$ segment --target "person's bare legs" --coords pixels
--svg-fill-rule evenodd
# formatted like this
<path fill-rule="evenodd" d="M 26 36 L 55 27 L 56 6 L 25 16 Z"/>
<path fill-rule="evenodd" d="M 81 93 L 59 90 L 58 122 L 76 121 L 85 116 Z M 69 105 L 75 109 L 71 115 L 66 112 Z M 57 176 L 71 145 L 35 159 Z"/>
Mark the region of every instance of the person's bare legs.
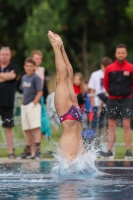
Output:
<path fill-rule="evenodd" d="M 53 48 L 55 55 L 55 62 L 57 74 L 56 75 L 56 83 L 55 100 L 55 104 L 56 110 L 59 116 L 61 116 L 66 113 L 67 113 L 70 108 L 74 103 L 73 103 L 71 94 L 69 86 L 69 78 L 67 66 L 61 50 L 62 42 L 60 38 L 60 37 L 57 36 L 57 41 L 53 33 L 52 37 L 50 32 L 50 35 L 48 32 L 48 37 L 51 44 Z M 67 159 L 69 161 L 73 160 L 77 155 L 80 149 L 82 139 L 81 136 L 81 132 L 79 126 L 81 127 L 81 123 L 80 123 L 76 121 L 72 121 L 68 120 L 69 121 L 64 121 L 62 124 L 63 130 L 59 143 L 60 149 L 63 154 Z M 79 136 L 79 132 L 80 134 L 80 139 Z M 71 84 L 72 86 L 72 82 L 71 80 Z M 75 141 L 74 143 L 72 142 Z"/>
<path fill-rule="evenodd" d="M 112 150 L 115 139 L 116 129 L 117 121 L 113 119 L 108 119 L 108 129 L 107 136 L 108 148 L 111 152 Z"/>
<path fill-rule="evenodd" d="M 66 53 L 63 44 L 61 50 L 62 48 L 62 55 L 67 68 L 68 76 L 68 86 L 71 94 L 71 98 L 74 105 L 78 105 L 78 102 L 77 97 L 74 91 L 73 84 L 73 69 Z"/>
<path fill-rule="evenodd" d="M 53 38 L 51 37 L 53 36 L 48 33 L 48 37 L 51 44 L 53 48 L 55 54 L 55 58 L 56 74 L 56 83 L 55 100 L 55 104 L 56 110 L 58 115 L 61 116 L 63 115 L 69 110 L 73 103 L 72 103 L 70 91 L 68 85 L 68 75 L 67 68 L 62 55 L 61 48 L 61 44 Z"/>
<path fill-rule="evenodd" d="M 124 119 L 122 122 L 123 127 L 124 131 L 124 137 L 126 145 L 126 149 L 129 150 L 130 150 L 131 146 L 131 132 L 130 123 L 130 119 Z"/>
<path fill-rule="evenodd" d="M 34 143 L 40 143 L 41 141 L 41 135 L 40 128 L 36 128 L 31 131 L 34 133 Z"/>
<path fill-rule="evenodd" d="M 34 156 L 37 148 L 37 144 L 39 144 L 40 147 L 41 137 L 40 128 L 37 128 L 32 130 L 27 130 L 25 131 L 26 137 L 26 144 L 27 146 L 31 146 L 31 155 Z"/>
<path fill-rule="evenodd" d="M 34 156 L 36 151 L 40 151 L 41 135 L 40 128 L 36 128 L 31 131 L 35 134 L 34 135 L 33 137 L 34 137 L 33 141 L 34 141 L 32 148 L 31 154 L 33 155 L 31 156 Z"/>
<path fill-rule="evenodd" d="M 62 55 L 65 63 L 67 67 L 68 79 L 68 86 L 70 91 L 72 103 L 77 106 L 78 104 L 77 96 L 76 95 L 74 91 L 73 84 L 73 69 L 67 55 L 65 51 L 64 46 L 62 46 Z M 79 140 L 81 141 L 80 148 L 81 150 L 81 148 L 84 149 L 83 147 L 82 138 L 82 133 L 81 135 L 82 131 L 82 123 L 79 123 L 78 126 L 79 131 L 80 129 L 79 134 L 77 134 Z"/>
<path fill-rule="evenodd" d="M 32 131 L 30 130 L 26 130 L 24 131 L 25 133 L 25 138 L 26 144 L 26 148 L 28 152 L 32 152 L 31 151 L 33 140 Z"/>
<path fill-rule="evenodd" d="M 14 136 L 12 128 L 5 128 L 6 136 L 7 143 L 8 149 L 8 154 L 13 154 L 13 142 Z"/>
<path fill-rule="evenodd" d="M 30 130 L 25 130 L 25 135 L 26 135 L 25 139 L 26 141 L 26 145 L 31 146 L 32 144 L 32 131 Z"/>

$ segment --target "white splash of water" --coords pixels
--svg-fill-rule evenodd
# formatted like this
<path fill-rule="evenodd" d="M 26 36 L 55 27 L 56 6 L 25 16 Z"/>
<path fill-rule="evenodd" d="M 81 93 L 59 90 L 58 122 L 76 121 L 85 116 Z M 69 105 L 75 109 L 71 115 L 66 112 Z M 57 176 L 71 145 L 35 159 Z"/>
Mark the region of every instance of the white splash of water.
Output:
<path fill-rule="evenodd" d="M 98 150 L 94 144 L 96 142 L 94 141 L 89 144 L 86 144 L 84 145 L 85 147 L 84 153 L 79 152 L 79 153 L 75 159 L 73 161 L 69 162 L 68 161 L 61 153 L 58 146 L 58 143 L 55 143 L 53 140 L 52 144 L 52 148 L 54 144 L 54 149 L 55 153 L 53 153 L 54 157 L 56 158 L 57 162 L 53 168 L 52 168 L 51 172 L 54 173 L 62 175 L 71 175 L 88 174 L 92 174 L 97 173 L 100 171 L 96 168 L 95 164 L 95 161 L 97 157 L 97 152 Z"/>

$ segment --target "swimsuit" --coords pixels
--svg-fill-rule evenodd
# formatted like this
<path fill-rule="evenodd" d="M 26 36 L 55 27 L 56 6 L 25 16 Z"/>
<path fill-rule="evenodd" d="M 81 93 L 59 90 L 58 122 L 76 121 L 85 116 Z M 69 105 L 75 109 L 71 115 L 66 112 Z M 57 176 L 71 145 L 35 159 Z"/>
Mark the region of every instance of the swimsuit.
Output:
<path fill-rule="evenodd" d="M 67 113 L 59 117 L 60 123 L 66 120 L 76 120 L 82 122 L 83 122 L 83 115 L 82 111 L 79 106 L 76 106 L 72 105 L 70 109 L 69 109 Z"/>

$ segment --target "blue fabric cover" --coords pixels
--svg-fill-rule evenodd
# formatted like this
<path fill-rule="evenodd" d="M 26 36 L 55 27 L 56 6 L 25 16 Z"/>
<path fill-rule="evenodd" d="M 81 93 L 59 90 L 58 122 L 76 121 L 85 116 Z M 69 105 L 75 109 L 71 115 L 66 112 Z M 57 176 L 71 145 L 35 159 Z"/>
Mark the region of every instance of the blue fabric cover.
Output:
<path fill-rule="evenodd" d="M 48 138 L 49 137 L 52 135 L 50 123 L 48 116 L 47 111 L 44 104 L 44 97 L 41 97 L 41 101 L 40 99 L 41 105 L 41 128 L 40 129 L 41 133 L 45 134 Z"/>

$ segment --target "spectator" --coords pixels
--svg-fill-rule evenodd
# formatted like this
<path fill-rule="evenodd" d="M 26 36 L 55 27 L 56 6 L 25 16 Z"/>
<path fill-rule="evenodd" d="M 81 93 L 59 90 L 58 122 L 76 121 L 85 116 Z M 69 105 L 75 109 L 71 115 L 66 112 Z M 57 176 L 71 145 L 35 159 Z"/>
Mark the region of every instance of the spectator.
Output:
<path fill-rule="evenodd" d="M 110 158 L 108 157 L 113 157 L 112 149 L 114 141 L 115 135 L 115 131 L 117 123 L 117 118 L 120 116 L 122 120 L 122 123 L 124 131 L 124 135 L 126 146 L 126 152 L 125 159 L 133 157 L 130 149 L 131 147 L 131 131 L 130 127 L 131 109 L 132 108 L 131 95 L 133 91 L 133 66 L 126 60 L 127 54 L 127 48 L 125 44 L 119 44 L 116 48 L 115 54 L 116 60 L 116 61 L 111 64 L 106 68 L 105 72 L 104 81 L 104 85 L 106 90 L 109 95 L 107 103 L 107 108 L 108 128 L 108 152 L 106 152 L 104 156 Z"/>
<path fill-rule="evenodd" d="M 52 92 L 52 93 L 48 95 L 46 103 L 46 106 L 49 118 L 51 123 L 56 130 L 58 130 L 60 122 L 59 123 L 59 119 L 56 111 L 54 100 L 55 94 L 55 92 Z"/>
<path fill-rule="evenodd" d="M 81 94 L 83 91 L 84 84 L 83 77 L 82 73 L 78 72 L 74 74 L 73 80 L 73 84 L 74 90 L 76 94 Z"/>
<path fill-rule="evenodd" d="M 48 95 L 49 94 L 47 84 L 46 79 L 45 75 L 46 77 L 47 72 L 44 67 L 40 66 L 42 62 L 43 55 L 41 51 L 39 50 L 35 50 L 31 52 L 31 58 L 34 60 L 35 64 L 35 73 L 41 78 L 41 82 L 43 87 L 43 92 L 44 100 L 46 103 L 46 99 Z M 16 86 L 16 88 L 18 92 L 22 93 L 21 89 L 20 88 L 21 79 L 22 77 L 25 73 L 25 71 L 23 71 L 20 77 L 17 81 Z"/>
<path fill-rule="evenodd" d="M 43 96 L 41 98 L 41 127 L 41 131 L 43 135 L 42 136 L 45 134 L 47 137 L 51 136 L 52 132 L 51 130 L 50 123 L 47 113 L 44 111 L 46 110 L 43 102 L 46 102 L 46 99 L 48 94 L 48 90 L 45 77 L 46 72 L 45 68 L 40 66 L 42 61 L 43 55 L 41 51 L 39 50 L 36 50 L 32 51 L 30 56 L 31 56 L 35 63 L 35 73 L 40 77 L 43 89 Z M 27 142 L 27 147 L 24 151 L 21 155 L 22 158 L 27 158 L 31 156 L 30 150 L 31 150 L 32 141 L 30 140 L 31 141 Z M 21 94 L 22 92 L 22 91 L 20 87 L 21 80 L 23 76 L 27 72 L 23 71 L 20 78 L 18 80 L 16 86 L 17 92 L 18 90 Z M 44 100 L 43 98 L 44 96 Z"/>
<path fill-rule="evenodd" d="M 48 93 L 48 89 L 45 75 L 46 75 L 47 72 L 46 71 L 44 67 L 40 66 L 42 62 L 43 55 L 41 51 L 39 50 L 35 50 L 31 52 L 31 55 L 30 55 L 33 60 L 34 60 L 35 64 L 35 72 L 41 79 L 42 84 L 43 88 L 43 94 L 45 102 L 46 102 L 46 98 L 47 98 L 49 91 Z"/>
<path fill-rule="evenodd" d="M 46 71 L 44 67 L 40 66 L 42 62 L 43 55 L 41 51 L 39 50 L 35 50 L 31 52 L 31 58 L 34 60 L 35 64 L 35 72 L 41 79 L 43 90 L 43 96 L 41 98 L 41 105 L 42 109 L 41 116 L 41 130 L 42 134 L 44 134 L 48 137 L 50 137 L 52 133 L 50 125 L 50 123 L 47 112 L 46 113 L 46 109 L 44 105 L 44 101 L 46 104 L 46 99 L 48 95 L 48 90 L 45 77 L 45 71 Z"/>
<path fill-rule="evenodd" d="M 78 103 L 81 109 L 82 108 L 83 110 L 83 103 L 84 103 L 82 95 L 83 91 L 84 84 L 83 77 L 82 73 L 78 72 L 74 74 L 73 81 L 73 86 L 75 93 L 76 94 L 78 99 Z"/>
<path fill-rule="evenodd" d="M 2 118 L 3 127 L 5 128 L 7 144 L 8 148 L 8 157 L 12 159 L 15 158 L 13 144 L 13 133 L 12 128 L 14 125 L 13 109 L 14 105 L 15 84 L 15 83 L 18 72 L 18 67 L 16 64 L 10 63 L 11 57 L 11 51 L 9 47 L 2 47 L 0 51 L 0 97 L 0 114 Z"/>
<path fill-rule="evenodd" d="M 103 84 L 104 73 L 106 66 L 113 62 L 112 61 L 109 57 L 103 57 L 101 61 L 100 66 L 101 69 L 97 70 L 92 73 L 88 83 L 88 87 L 90 90 L 90 94 L 95 95 L 94 97 L 91 97 L 91 106 L 94 111 L 94 120 L 92 124 L 92 127 L 97 133 L 99 136 L 99 132 L 106 124 L 103 123 L 103 122 L 105 118 L 105 108 L 103 105 L 101 112 L 99 116 L 98 115 L 98 111 L 100 104 L 101 106 L 101 101 L 99 97 L 98 98 L 98 94 L 106 92 Z"/>
<path fill-rule="evenodd" d="M 92 111 L 90 99 L 91 98 L 87 95 L 89 95 L 88 85 L 88 81 L 84 81 L 83 90 L 84 88 L 84 92 L 83 94 L 85 95 L 81 95 L 84 97 L 84 103 L 83 118 L 83 122 L 82 126 L 83 130 L 85 130 L 89 128 L 90 129 L 92 128 L 92 124 L 91 126 L 94 116 L 94 111 L 92 114 L 91 110 Z"/>
<path fill-rule="evenodd" d="M 21 113 L 22 127 L 25 132 L 26 136 L 26 146 L 23 153 L 22 153 L 20 157 L 23 159 L 23 158 L 27 158 L 29 155 L 33 159 L 37 158 L 37 159 L 41 157 L 40 149 L 41 137 L 40 129 L 41 123 L 41 118 L 40 120 L 41 112 L 41 106 L 39 102 L 42 95 L 42 85 L 40 77 L 34 73 L 35 66 L 35 62 L 30 58 L 28 58 L 25 60 L 24 67 L 26 74 L 22 76 L 21 85 L 22 86 L 20 86 L 23 93 L 23 102 L 21 106 Z M 28 144 L 31 144 L 32 142 L 32 149 L 31 146 Z M 34 140 L 34 145 L 33 143 Z M 34 136 L 33 134 L 34 132 Z"/>
<path fill-rule="evenodd" d="M 94 137 L 95 134 L 93 130 L 91 129 L 92 127 L 91 125 L 93 120 L 93 116 L 94 116 L 92 112 L 91 111 L 90 98 L 88 96 L 89 92 L 88 87 L 88 82 L 83 80 L 83 76 L 82 73 L 78 72 L 74 74 L 73 84 L 74 90 L 77 95 L 78 103 L 81 109 L 82 109 L 83 115 L 82 132 L 82 136 L 83 138 L 87 137 L 90 138 Z"/>
<path fill-rule="evenodd" d="M 32 50 L 30 57 L 34 60 L 35 64 L 35 72 L 41 79 L 42 85 L 44 85 L 45 73 L 45 68 L 40 66 L 42 62 L 43 55 L 41 51 L 39 50 L 34 50 L 33 52 Z"/>

